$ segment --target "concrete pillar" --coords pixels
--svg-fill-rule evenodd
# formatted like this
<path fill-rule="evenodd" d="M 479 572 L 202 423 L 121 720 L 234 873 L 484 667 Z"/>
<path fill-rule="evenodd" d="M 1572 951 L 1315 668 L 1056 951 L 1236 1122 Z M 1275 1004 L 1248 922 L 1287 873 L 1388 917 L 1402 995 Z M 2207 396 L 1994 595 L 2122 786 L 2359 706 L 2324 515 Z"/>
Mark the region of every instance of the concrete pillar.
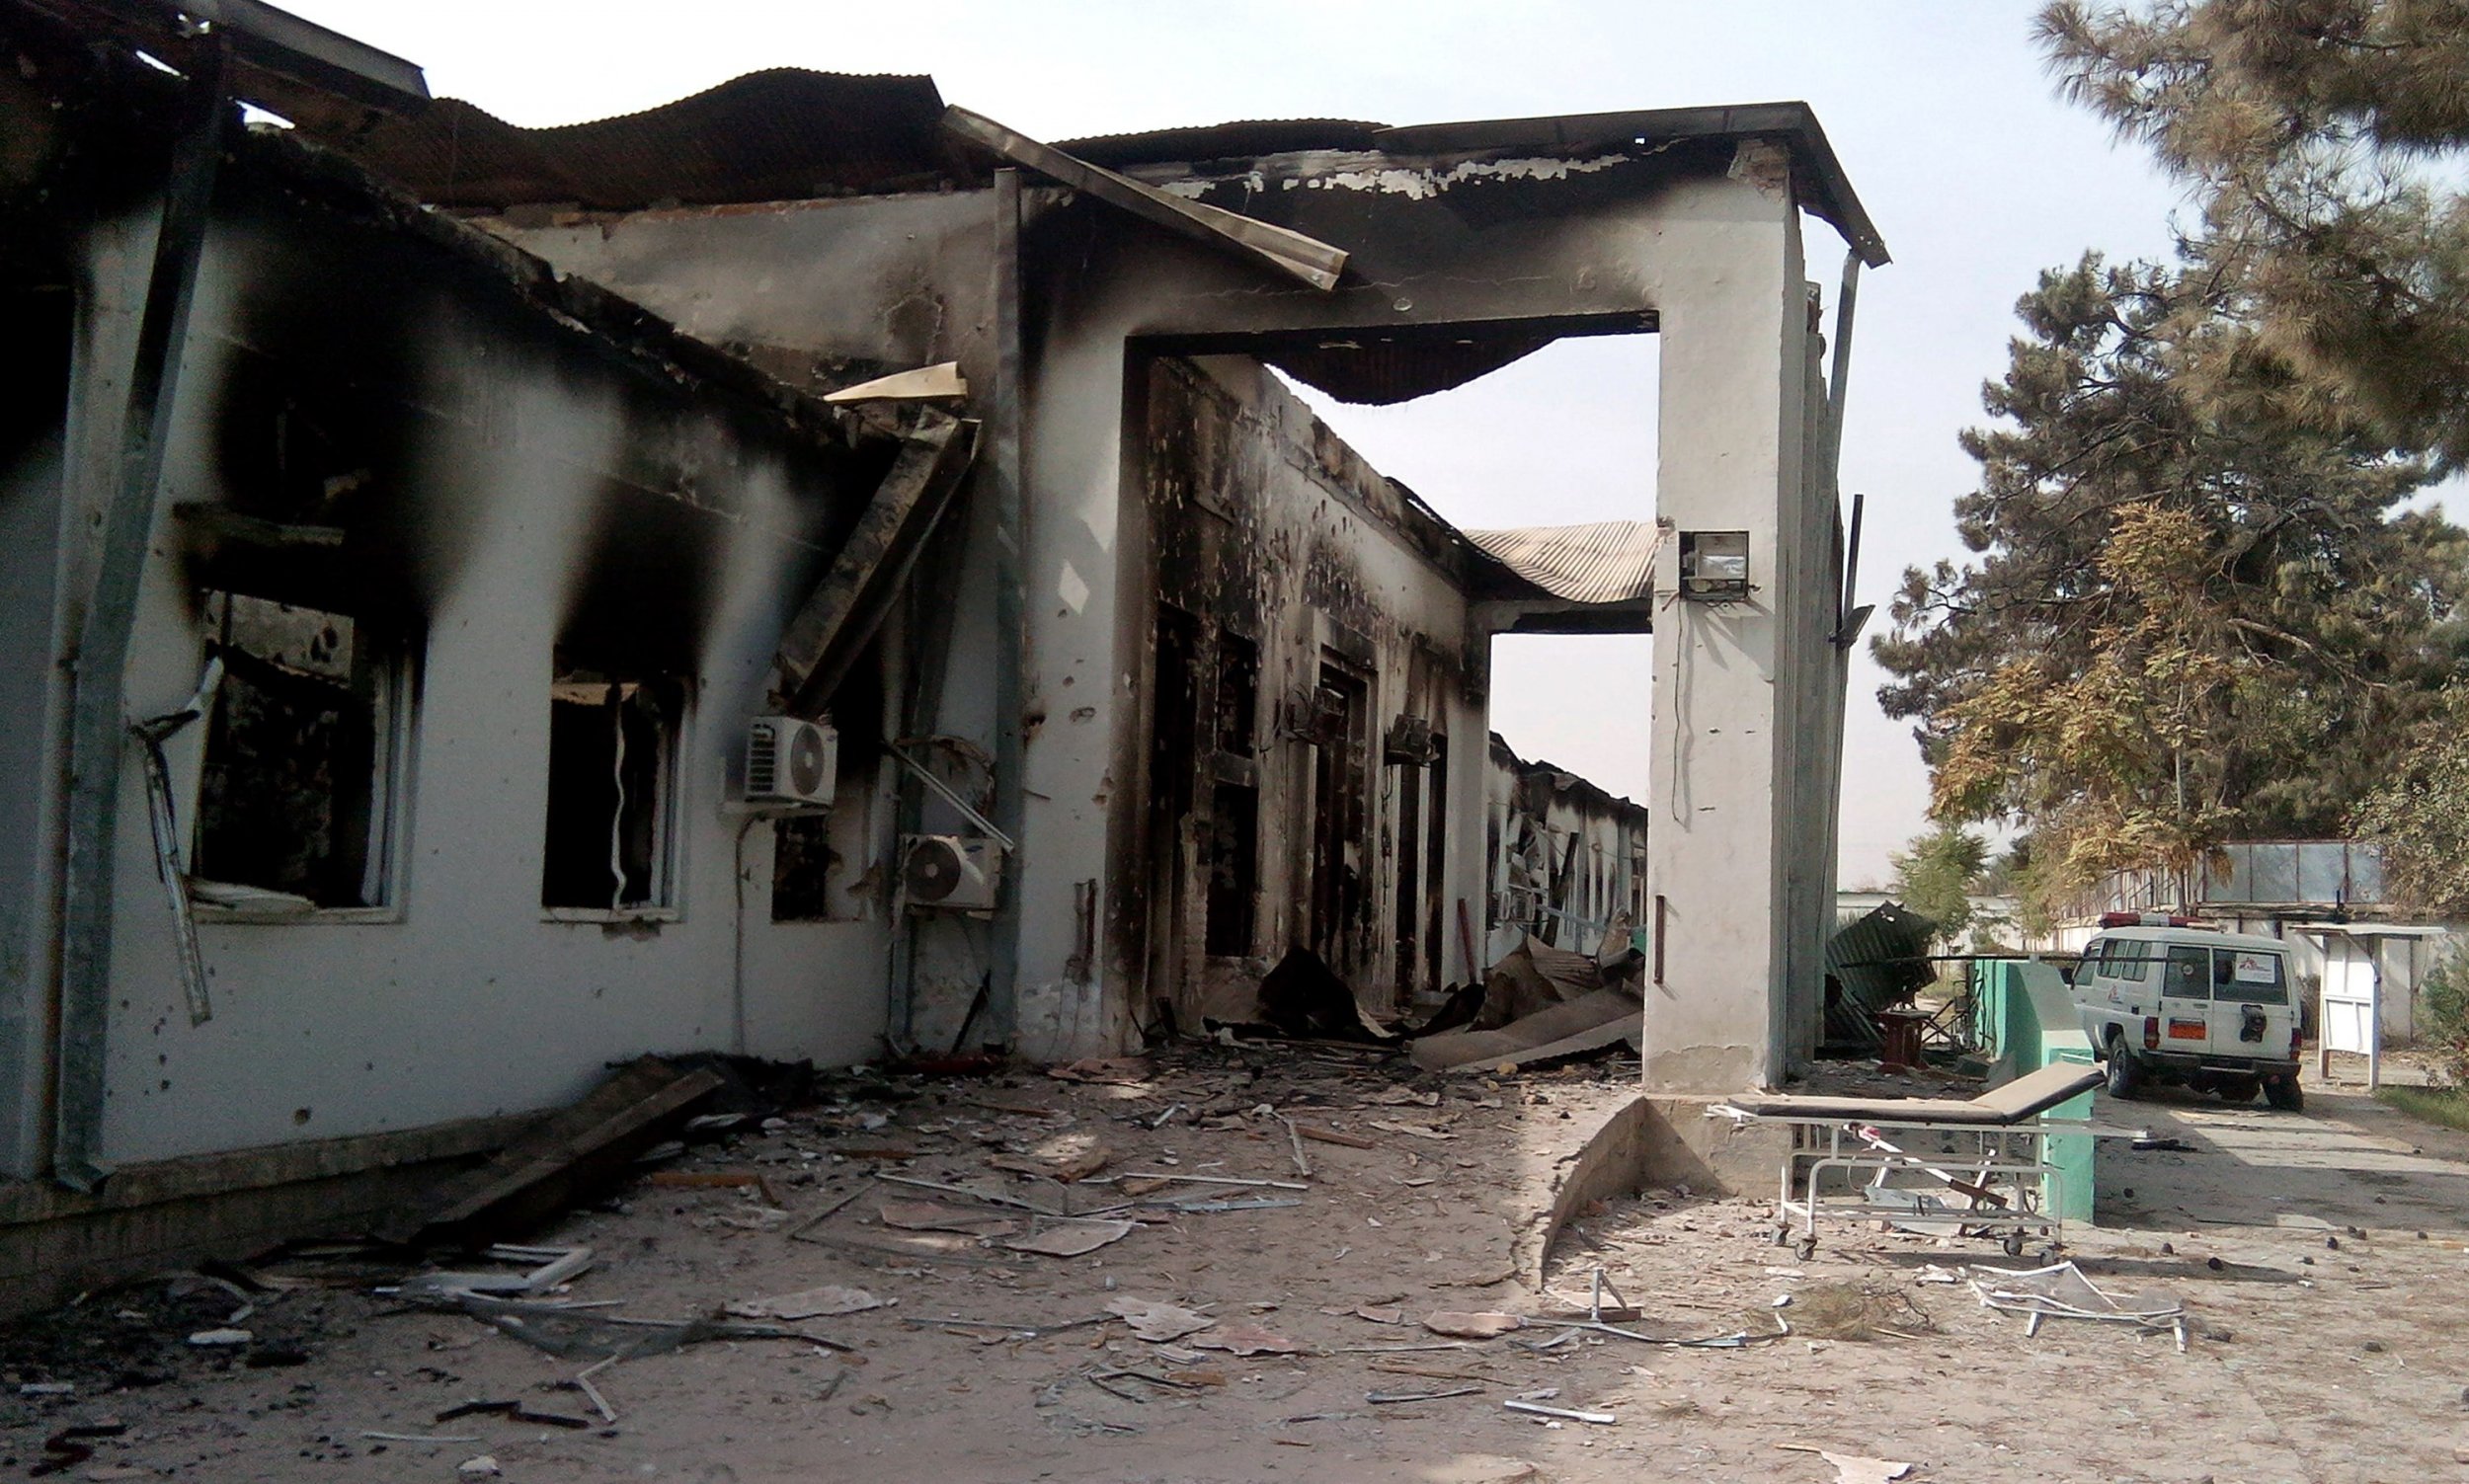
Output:
<path fill-rule="evenodd" d="M 1802 668 L 1823 662 L 1808 610 L 1820 598 L 1831 607 L 1803 477 L 1808 326 L 1797 217 L 1783 161 L 1757 143 L 1743 146 L 1730 180 L 1694 185 L 1662 233 L 1665 272 L 1657 293 L 1661 346 L 1657 516 L 1670 530 L 1660 564 L 1651 706 L 1652 809 L 1648 862 L 1652 949 L 1645 1014 L 1644 1085 L 1654 1091 L 1722 1092 L 1773 1082 L 1785 1066 L 1787 971 L 1796 926 L 1789 881 L 1794 852 L 1818 847 L 1796 833 L 1810 825 L 1810 771 L 1825 765 L 1817 749 L 1797 749 Z M 1752 593 L 1744 603 L 1713 604 L 1676 597 L 1681 532 L 1747 531 Z"/>

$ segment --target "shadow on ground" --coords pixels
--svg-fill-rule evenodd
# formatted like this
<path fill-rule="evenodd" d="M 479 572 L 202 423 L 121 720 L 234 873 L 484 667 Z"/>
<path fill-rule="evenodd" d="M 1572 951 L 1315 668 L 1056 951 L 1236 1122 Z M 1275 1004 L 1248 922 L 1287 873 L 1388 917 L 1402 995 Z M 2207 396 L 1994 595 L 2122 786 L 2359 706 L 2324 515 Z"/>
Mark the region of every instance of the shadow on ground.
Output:
<path fill-rule="evenodd" d="M 2190 1150 L 2135 1149 L 2125 1140 L 2102 1139 L 2096 1173 L 2098 1220 L 2105 1226 L 2182 1230 L 2192 1224 L 2338 1230 L 2347 1226 L 2456 1231 L 2469 1224 L 2469 1169 L 2436 1155 L 2444 1134 L 2359 1093 L 2309 1086 L 2305 1113 L 2292 1114 L 2163 1088 L 2127 1103 L 2101 1096 L 2095 1115 L 2101 1123 L 2146 1128 L 2154 1138 L 2183 1140 Z"/>

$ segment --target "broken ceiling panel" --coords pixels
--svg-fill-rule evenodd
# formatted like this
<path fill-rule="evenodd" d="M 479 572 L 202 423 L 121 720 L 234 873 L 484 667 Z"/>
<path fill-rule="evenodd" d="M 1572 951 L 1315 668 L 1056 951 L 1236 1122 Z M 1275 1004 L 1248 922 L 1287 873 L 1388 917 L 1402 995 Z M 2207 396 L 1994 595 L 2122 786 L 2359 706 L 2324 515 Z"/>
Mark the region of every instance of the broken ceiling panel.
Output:
<path fill-rule="evenodd" d="M 1539 351 L 1557 337 L 1488 334 L 1480 338 L 1448 340 L 1351 337 L 1311 346 L 1276 350 L 1263 357 L 1281 370 L 1344 403 L 1389 406 L 1464 385 Z"/>

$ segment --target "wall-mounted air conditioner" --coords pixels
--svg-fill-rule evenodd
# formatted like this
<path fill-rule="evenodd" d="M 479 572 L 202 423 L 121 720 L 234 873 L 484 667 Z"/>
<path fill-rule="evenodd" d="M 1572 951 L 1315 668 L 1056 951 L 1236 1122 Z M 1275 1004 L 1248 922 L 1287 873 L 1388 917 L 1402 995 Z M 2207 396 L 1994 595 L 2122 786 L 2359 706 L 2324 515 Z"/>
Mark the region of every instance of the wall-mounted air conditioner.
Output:
<path fill-rule="evenodd" d="M 1003 855 L 999 844 L 979 835 L 919 834 L 903 837 L 901 853 L 901 886 L 904 898 L 913 908 L 963 911 L 992 911 L 996 907 Z"/>
<path fill-rule="evenodd" d="M 792 717 L 772 716 L 754 718 L 748 731 L 744 775 L 744 797 L 749 804 L 831 805 L 837 779 L 837 738 L 836 730 L 827 724 Z"/>

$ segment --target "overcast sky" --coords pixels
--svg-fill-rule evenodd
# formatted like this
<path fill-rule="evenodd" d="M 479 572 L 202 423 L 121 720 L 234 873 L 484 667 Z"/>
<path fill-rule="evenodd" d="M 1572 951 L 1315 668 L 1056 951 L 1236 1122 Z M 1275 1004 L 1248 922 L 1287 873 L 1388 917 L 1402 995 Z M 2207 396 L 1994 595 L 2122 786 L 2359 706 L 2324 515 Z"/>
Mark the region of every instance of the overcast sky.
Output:
<path fill-rule="evenodd" d="M 1857 317 L 1842 485 L 1870 498 L 1860 598 L 1881 605 L 1904 566 L 1956 553 L 1949 507 L 1975 479 L 1954 434 L 1980 418 L 1979 383 L 2002 370 L 2015 301 L 2039 272 L 2095 247 L 2119 257 L 2165 253 L 2178 193 L 2086 113 L 2059 100 L 2031 40 L 2031 0 L 1552 0 L 1524 3 L 1179 0 L 944 0 L 932 6 L 700 0 L 694 5 L 490 0 L 284 0 L 290 9 L 424 65 L 432 87 L 524 125 L 570 122 L 643 109 L 765 66 L 933 75 L 944 97 L 1049 140 L 1239 118 L 1332 117 L 1397 123 L 1795 99 L 1811 103 L 1895 261 L 1864 276 Z M 1396 410 L 1315 406 L 1382 470 L 1408 483 L 1462 527 L 1651 516 L 1652 341 L 1569 342 L 1468 387 Z M 1494 723 L 1514 746 L 1644 800 L 1648 639 L 1503 639 L 1495 661 Z M 1926 780 L 1906 727 L 1880 715 L 1866 648 L 1854 672 L 1842 835 L 1844 885 L 1885 880 L 1888 853 L 1925 825 Z M 1809 268 L 1832 308 L 1844 246 L 1822 222 L 1806 220 Z"/>

